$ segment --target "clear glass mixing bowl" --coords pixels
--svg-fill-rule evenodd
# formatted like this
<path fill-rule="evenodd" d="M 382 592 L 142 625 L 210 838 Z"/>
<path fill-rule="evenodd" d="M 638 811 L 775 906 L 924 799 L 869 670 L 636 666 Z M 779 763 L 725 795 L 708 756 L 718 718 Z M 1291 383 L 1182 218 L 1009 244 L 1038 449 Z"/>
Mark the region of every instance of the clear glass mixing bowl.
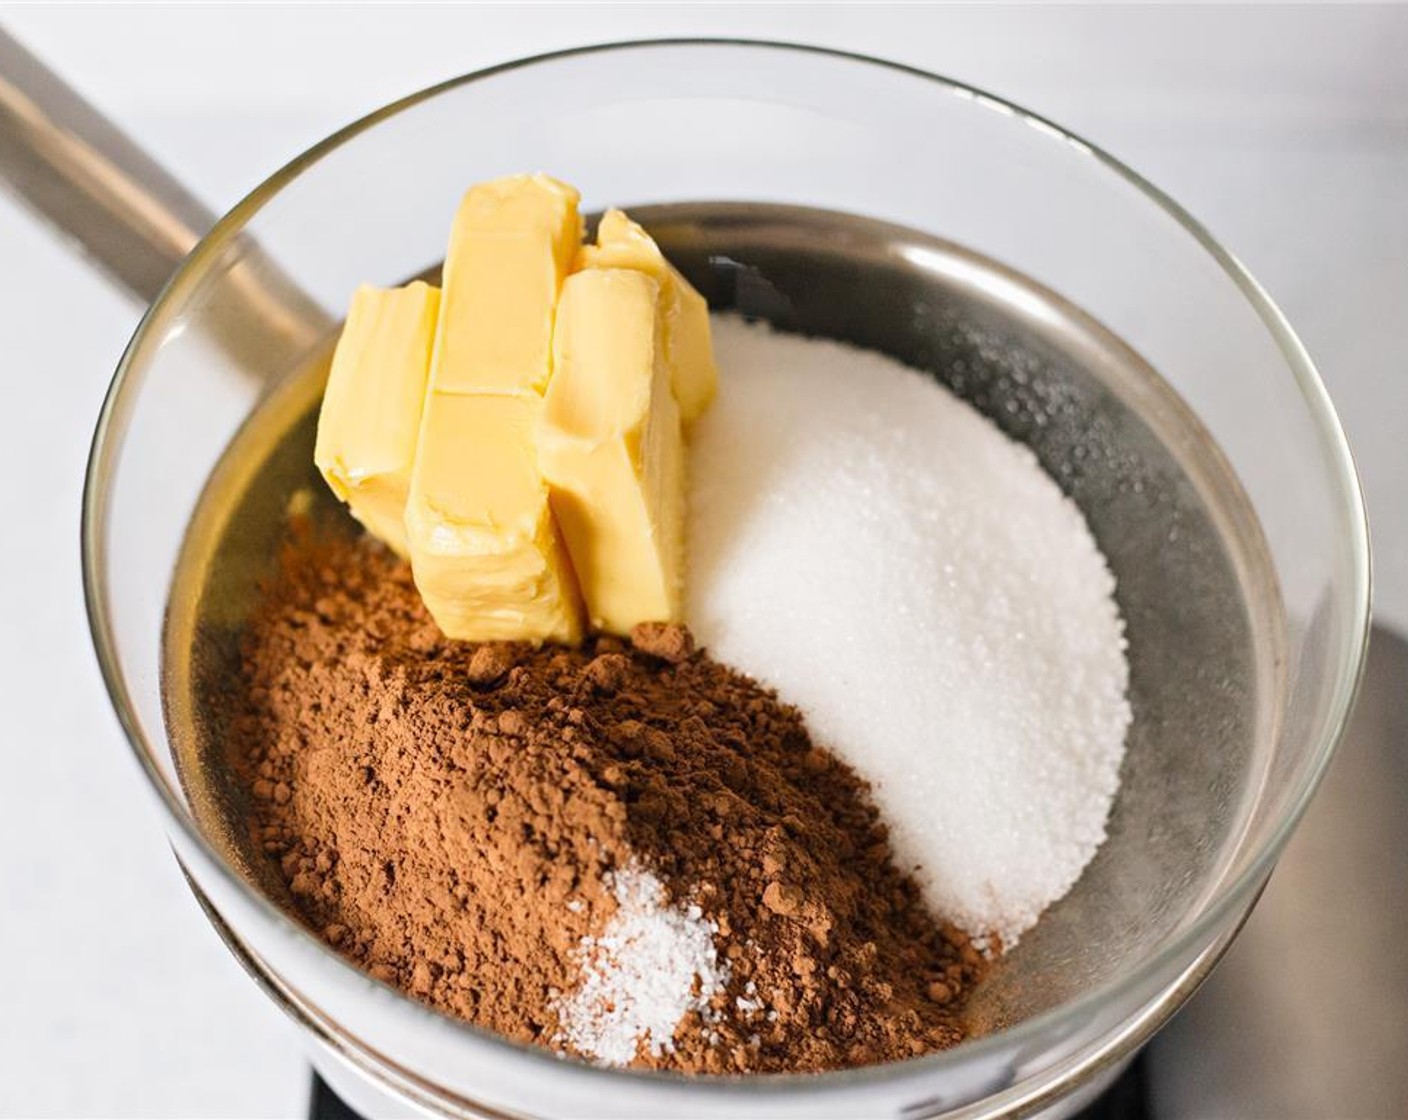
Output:
<path fill-rule="evenodd" d="M 534 59 L 455 80 L 387 107 L 322 142 L 259 187 L 202 241 L 142 322 L 115 376 L 95 438 L 84 505 L 84 570 L 94 642 L 119 717 L 164 815 L 174 848 L 217 927 L 267 991 L 301 1021 L 322 1051 L 404 1101 L 446 1115 L 801 1116 L 1022 1114 L 1075 1101 L 1155 1030 L 1191 992 L 1236 932 L 1329 760 L 1352 703 L 1367 638 L 1369 567 L 1363 503 L 1344 437 L 1310 361 L 1276 308 L 1242 267 L 1175 203 L 1108 155 L 1039 117 L 983 93 L 919 71 L 832 52 L 759 42 L 665 42 L 592 48 Z M 1218 446 L 1171 447 L 1190 464 L 1221 462 L 1260 529 L 1261 568 L 1240 573 L 1274 608 L 1258 631 L 1259 689 L 1251 777 L 1232 793 L 1236 828 L 1178 891 L 1159 891 L 1126 937 L 1103 932 L 1106 968 L 952 1051 L 899 1064 L 815 1077 L 714 1081 L 598 1070 L 513 1045 L 428 1011 L 351 968 L 265 899 L 182 786 L 163 711 L 163 633 L 175 566 L 198 496 L 225 448 L 257 406 L 322 346 L 320 332 L 361 281 L 396 282 L 438 262 L 452 210 L 467 183 L 523 169 L 544 169 L 581 187 L 585 207 L 708 201 L 785 204 L 867 216 L 918 232 L 894 252 L 916 266 L 929 264 L 1039 327 L 1073 311 L 1043 289 L 1058 293 L 1128 344 L 1188 406 Z M 293 283 L 329 313 L 322 325 L 284 296 Z M 1195 725 L 1196 700 L 1159 719 Z M 262 321 L 230 326 L 235 305 Z M 1199 757 L 1216 757 L 1221 743 L 1202 741 Z"/>

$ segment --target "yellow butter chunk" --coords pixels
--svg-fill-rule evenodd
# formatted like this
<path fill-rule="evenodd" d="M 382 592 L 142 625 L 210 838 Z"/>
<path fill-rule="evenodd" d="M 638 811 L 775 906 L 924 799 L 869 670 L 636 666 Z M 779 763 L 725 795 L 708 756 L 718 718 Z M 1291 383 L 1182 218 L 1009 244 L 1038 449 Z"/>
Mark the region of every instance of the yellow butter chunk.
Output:
<path fill-rule="evenodd" d="M 658 282 L 643 271 L 594 268 L 571 275 L 563 286 L 554 341 L 554 373 L 545 397 L 538 443 L 541 468 L 593 626 L 622 634 L 641 621 L 675 621 L 681 617 L 684 516 L 684 451 L 679 407 L 670 388 L 670 371 L 662 353 Z"/>
<path fill-rule="evenodd" d="M 417 281 L 403 288 L 386 290 L 365 285 L 356 291 L 333 360 L 319 418 L 314 459 L 329 486 L 360 522 L 400 554 L 409 552 L 403 518 L 415 452 L 440 299 L 437 289 Z"/>
<path fill-rule="evenodd" d="M 717 392 L 717 373 L 712 350 L 707 302 L 669 263 L 646 231 L 620 210 L 608 210 L 599 223 L 596 245 L 583 246 L 576 267 L 584 269 L 630 269 L 645 273 L 660 283 L 665 358 L 669 368 L 672 388 L 684 423 L 691 423 L 705 411 Z"/>
<path fill-rule="evenodd" d="M 568 560 L 554 526 L 546 485 L 540 475 L 534 437 L 543 401 L 534 395 L 465 395 L 433 391 L 427 396 L 406 515 L 414 578 L 426 606 L 446 636 L 466 640 L 514 640 L 576 642 L 581 638 L 580 601 Z"/>
<path fill-rule="evenodd" d="M 451 638 L 577 642 L 581 637 L 580 597 L 549 507 L 547 487 L 539 472 L 535 434 L 543 392 L 551 373 L 551 342 L 559 290 L 582 234 L 575 190 L 544 175 L 508 177 L 476 186 L 467 193 L 457 212 L 445 261 L 439 322 L 406 516 L 412 570 L 422 598 L 441 629 Z"/>
<path fill-rule="evenodd" d="M 575 256 L 582 234 L 577 190 L 544 175 L 518 175 L 479 184 L 467 192 L 456 214 L 443 270 L 440 322 L 433 363 L 432 387 L 445 392 L 542 392 L 548 382 L 554 312 L 560 286 Z"/>

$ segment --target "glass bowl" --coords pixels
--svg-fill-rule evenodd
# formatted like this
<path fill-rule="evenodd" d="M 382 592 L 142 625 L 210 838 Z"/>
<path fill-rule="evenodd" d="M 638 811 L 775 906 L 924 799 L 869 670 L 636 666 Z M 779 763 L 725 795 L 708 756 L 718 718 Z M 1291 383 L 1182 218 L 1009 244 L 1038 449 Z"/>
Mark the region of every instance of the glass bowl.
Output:
<path fill-rule="evenodd" d="M 84 498 L 83 565 L 91 628 L 106 683 L 185 871 L 217 929 L 266 990 L 306 1028 L 317 1062 L 367 1108 L 458 1116 L 965 1116 L 1067 1112 L 1089 1096 L 1186 1000 L 1236 934 L 1329 760 L 1351 708 L 1366 645 L 1370 569 L 1363 502 L 1345 439 L 1311 362 L 1275 306 L 1231 255 L 1169 198 L 1110 156 L 1038 116 L 945 78 L 848 54 L 767 42 L 671 41 L 594 47 L 530 59 L 451 81 L 381 109 L 317 145 L 252 192 L 199 244 L 142 321 L 117 371 L 97 428 Z M 227 445 L 259 441 L 253 417 L 311 409 L 334 318 L 359 282 L 394 282 L 435 268 L 458 196 L 474 180 L 532 168 L 580 186 L 585 208 L 636 207 L 715 303 L 886 349 L 927 368 L 1032 447 L 1082 507 L 1116 571 L 1130 631 L 1136 729 L 1108 843 L 1080 885 L 1030 934 L 975 1004 L 975 1037 L 950 1051 L 895 1064 L 818 1076 L 712 1079 L 602 1070 L 513 1044 L 428 1010 L 353 968 L 275 906 L 221 824 L 220 793 L 183 754 L 179 665 L 204 632 L 238 626 L 238 595 L 212 601 L 183 574 L 191 550 L 215 540 L 250 573 L 269 560 L 270 534 L 235 521 L 242 501 L 275 508 L 289 495 L 266 480 L 267 460 L 223 458 Z M 305 456 L 278 476 L 289 488 L 309 470 Z"/>

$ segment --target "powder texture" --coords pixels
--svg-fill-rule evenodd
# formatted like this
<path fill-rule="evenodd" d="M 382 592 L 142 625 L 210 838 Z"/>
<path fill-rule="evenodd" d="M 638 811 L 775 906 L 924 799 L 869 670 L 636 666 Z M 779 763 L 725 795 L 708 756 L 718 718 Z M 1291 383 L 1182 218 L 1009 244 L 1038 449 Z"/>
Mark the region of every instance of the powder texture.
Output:
<path fill-rule="evenodd" d="M 1114 581 L 1079 511 L 1025 449 L 931 379 L 880 355 L 829 342 L 777 334 L 726 316 L 713 322 L 722 392 L 692 433 L 689 618 L 712 654 L 766 683 L 803 709 L 815 741 L 839 753 L 871 782 L 903 869 L 913 869 L 933 908 L 977 936 L 996 934 L 1009 946 L 1073 885 L 1104 838 L 1130 720 L 1122 622 L 1113 598 Z"/>
<path fill-rule="evenodd" d="M 576 650 L 454 643 L 442 638 L 422 606 L 406 566 L 376 545 L 298 532 L 247 631 L 241 675 L 221 683 L 206 707 L 234 713 L 228 736 L 239 752 L 253 839 L 275 861 L 297 915 L 350 959 L 434 1007 L 524 1042 L 562 1048 L 599 1061 L 708 1072 L 819 1070 L 907 1057 L 959 1041 L 963 998 L 985 964 L 963 935 L 931 919 L 913 882 L 891 864 L 886 834 L 861 778 L 811 741 L 799 714 L 761 686 L 705 656 L 679 628 L 643 628 L 634 643 L 605 637 Z"/>
<path fill-rule="evenodd" d="M 562 1024 L 558 1040 L 606 1065 L 627 1066 L 642 1047 L 656 1058 L 673 1048 L 674 1029 L 691 1011 L 711 1026 L 719 1017 L 711 1004 L 725 990 L 731 969 L 720 961 L 714 939 L 718 925 L 705 918 L 699 905 L 670 905 L 665 887 L 656 876 L 634 864 L 610 875 L 610 886 L 618 907 L 602 934 L 584 939 L 580 947 L 583 974 L 576 990 L 555 1004 Z"/>

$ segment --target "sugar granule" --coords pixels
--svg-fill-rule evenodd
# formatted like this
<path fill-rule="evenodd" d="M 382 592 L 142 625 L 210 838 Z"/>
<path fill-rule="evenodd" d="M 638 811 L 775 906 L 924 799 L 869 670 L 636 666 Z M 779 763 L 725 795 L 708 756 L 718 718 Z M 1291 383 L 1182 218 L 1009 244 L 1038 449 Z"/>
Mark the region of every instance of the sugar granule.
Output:
<path fill-rule="evenodd" d="M 1113 598 L 1114 581 L 1080 513 L 1026 449 L 929 378 L 881 355 L 826 341 L 783 335 L 724 316 L 714 321 L 714 340 L 722 376 L 720 397 L 693 433 L 689 616 L 696 633 L 714 655 L 765 681 L 802 709 L 817 741 L 838 753 L 872 781 L 902 867 L 913 867 L 932 907 L 975 936 L 997 934 L 1008 947 L 1072 886 L 1104 838 L 1130 719 L 1123 624 Z"/>
<path fill-rule="evenodd" d="M 611 886 L 618 908 L 600 935 L 584 937 L 579 949 L 583 972 L 578 987 L 563 997 L 557 1008 L 560 1020 L 559 1041 L 604 1065 L 630 1065 L 641 1049 L 657 1057 L 672 1049 L 674 1029 L 689 1012 L 697 1012 L 708 1023 L 713 998 L 724 991 L 730 975 L 727 965 L 719 961 L 713 938 L 718 928 L 695 906 L 670 904 L 662 881 L 637 863 L 613 873 Z"/>

